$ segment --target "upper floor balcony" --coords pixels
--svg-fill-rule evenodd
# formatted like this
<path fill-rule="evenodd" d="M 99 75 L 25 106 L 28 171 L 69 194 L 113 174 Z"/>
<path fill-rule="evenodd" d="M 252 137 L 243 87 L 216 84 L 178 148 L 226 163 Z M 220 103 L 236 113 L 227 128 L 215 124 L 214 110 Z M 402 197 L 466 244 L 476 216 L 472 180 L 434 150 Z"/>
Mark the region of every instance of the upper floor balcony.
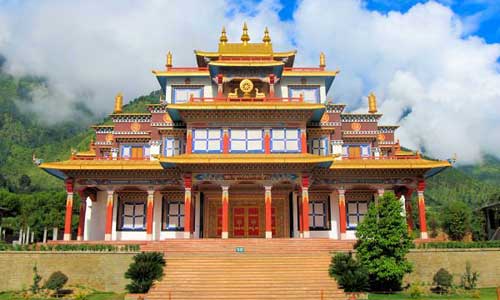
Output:
<path fill-rule="evenodd" d="M 217 103 L 223 102 L 221 103 L 226 103 L 235 102 L 233 103 L 242 102 L 253 102 L 276 103 L 305 103 L 304 98 L 301 94 L 299 97 L 273 97 L 267 96 L 263 94 L 261 95 L 257 95 L 253 97 L 243 97 L 236 95 L 229 95 L 226 97 L 223 96 L 219 97 L 194 97 L 192 94 L 190 97 L 188 103 Z"/>

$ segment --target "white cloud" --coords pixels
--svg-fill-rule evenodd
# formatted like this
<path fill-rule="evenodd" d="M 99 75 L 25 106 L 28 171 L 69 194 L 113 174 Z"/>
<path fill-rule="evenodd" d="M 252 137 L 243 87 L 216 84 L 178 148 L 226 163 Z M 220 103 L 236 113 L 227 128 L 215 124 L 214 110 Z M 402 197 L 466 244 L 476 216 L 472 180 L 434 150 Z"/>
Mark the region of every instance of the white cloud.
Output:
<path fill-rule="evenodd" d="M 71 103 L 82 99 L 82 94 L 89 95 L 86 100 L 96 112 L 108 112 L 112 109 L 114 93 L 123 90 L 127 101 L 159 87 L 149 70 L 163 67 L 165 54 L 169 49 L 174 53 L 174 65 L 188 66 L 195 64 L 192 49 L 215 50 L 221 26 L 226 25 L 230 42 L 239 40 L 243 20 L 248 22 L 252 42 L 261 41 L 264 25 L 269 27 L 275 48 L 287 51 L 294 43 L 299 51 L 297 58 L 297 65 L 318 65 L 319 51 L 325 51 L 329 68 L 340 68 L 341 72 L 331 91 L 335 101 L 348 103 L 350 108 L 364 111 L 366 106 L 364 96 L 371 90 L 376 91 L 385 123 L 400 123 L 399 136 L 403 145 L 426 150 L 429 155 L 445 158 L 457 152 L 462 163 L 477 161 L 483 153 L 497 154 L 500 146 L 500 69 L 497 60 L 500 55 L 500 45 L 487 43 L 476 37 L 462 38 L 470 32 L 470 24 L 464 24 L 448 7 L 432 2 L 414 5 L 407 13 L 392 12 L 385 14 L 368 11 L 361 1 L 345 0 L 333 1 L 321 0 L 300 2 L 291 22 L 280 21 L 278 14 L 281 5 L 275 0 L 265 0 L 260 3 L 249 1 L 242 7 L 225 1 L 82 1 L 77 3 L 57 0 L 4 4 L 0 16 L 0 50 L 8 59 L 9 71 L 16 74 L 34 74 L 47 76 L 56 97 L 46 94 L 35 98 L 34 110 L 47 117 L 56 108 L 59 118 L 71 116 Z M 411 111 L 404 119 L 399 120 L 403 110 Z"/>

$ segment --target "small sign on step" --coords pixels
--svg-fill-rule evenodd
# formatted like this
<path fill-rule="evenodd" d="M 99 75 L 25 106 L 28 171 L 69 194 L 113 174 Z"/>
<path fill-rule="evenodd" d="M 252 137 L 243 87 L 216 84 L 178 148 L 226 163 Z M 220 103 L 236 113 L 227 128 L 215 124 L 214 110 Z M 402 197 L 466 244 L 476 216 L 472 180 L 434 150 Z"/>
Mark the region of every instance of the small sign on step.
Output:
<path fill-rule="evenodd" d="M 243 247 L 236 247 L 235 250 L 237 253 L 244 253 L 245 252 L 245 248 Z"/>

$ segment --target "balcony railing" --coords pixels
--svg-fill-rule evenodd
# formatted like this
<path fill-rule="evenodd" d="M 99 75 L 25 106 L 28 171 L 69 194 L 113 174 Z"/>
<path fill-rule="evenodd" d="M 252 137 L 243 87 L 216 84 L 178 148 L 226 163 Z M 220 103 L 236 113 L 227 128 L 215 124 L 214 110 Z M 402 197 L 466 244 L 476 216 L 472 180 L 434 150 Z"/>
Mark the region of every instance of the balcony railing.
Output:
<path fill-rule="evenodd" d="M 306 72 L 317 72 L 324 71 L 325 68 L 323 67 L 286 67 L 285 66 L 284 71 L 289 71 Z"/>
<path fill-rule="evenodd" d="M 234 98 L 226 97 L 189 97 L 189 103 L 200 103 L 223 102 L 260 102 L 283 103 L 303 103 L 304 101 L 303 97 L 289 97 L 285 98 L 281 97 L 258 97 L 260 98 L 252 97 L 238 97 Z"/>
<path fill-rule="evenodd" d="M 208 71 L 208 68 L 206 67 L 169 67 L 168 66 L 167 71 L 172 72 L 189 72 L 204 71 Z"/>
<path fill-rule="evenodd" d="M 358 159 L 369 160 L 394 160 L 415 159 L 420 159 L 422 155 L 418 154 L 413 154 L 415 155 L 400 155 L 378 156 L 378 157 L 373 155 L 369 156 L 342 156 L 342 159 L 349 160 L 349 159 L 353 159 L 360 160 Z"/>

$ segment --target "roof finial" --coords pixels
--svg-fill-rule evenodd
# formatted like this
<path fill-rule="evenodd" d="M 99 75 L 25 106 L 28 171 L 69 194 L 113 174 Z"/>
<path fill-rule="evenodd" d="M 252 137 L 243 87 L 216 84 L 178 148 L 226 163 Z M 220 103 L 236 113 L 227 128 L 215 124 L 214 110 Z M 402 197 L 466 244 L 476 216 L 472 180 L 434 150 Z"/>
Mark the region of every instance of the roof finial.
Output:
<path fill-rule="evenodd" d="M 172 67 L 172 54 L 170 51 L 167 53 L 166 66 L 168 68 Z"/>
<path fill-rule="evenodd" d="M 220 43 L 224 44 L 228 42 L 228 39 L 226 33 L 225 27 L 222 27 L 222 29 L 220 39 Z"/>
<path fill-rule="evenodd" d="M 241 41 L 246 45 L 250 39 L 249 35 L 248 34 L 248 30 L 246 22 L 244 22 L 243 28 L 243 32 L 241 37 Z"/>
<path fill-rule="evenodd" d="M 319 67 L 321 68 L 325 68 L 326 66 L 326 60 L 325 55 L 322 51 L 320 54 Z"/>
<path fill-rule="evenodd" d="M 123 97 L 122 93 L 120 91 L 115 97 L 115 102 L 114 113 L 122 113 Z"/>
<path fill-rule="evenodd" d="M 271 39 L 269 33 L 269 31 L 267 27 L 265 27 L 264 35 L 263 40 L 263 41 L 266 45 L 270 43 L 271 43 Z"/>
<path fill-rule="evenodd" d="M 372 92 L 371 92 L 368 97 L 368 104 L 369 108 L 368 112 L 372 114 L 377 113 L 377 108 L 376 97 L 374 93 Z"/>

